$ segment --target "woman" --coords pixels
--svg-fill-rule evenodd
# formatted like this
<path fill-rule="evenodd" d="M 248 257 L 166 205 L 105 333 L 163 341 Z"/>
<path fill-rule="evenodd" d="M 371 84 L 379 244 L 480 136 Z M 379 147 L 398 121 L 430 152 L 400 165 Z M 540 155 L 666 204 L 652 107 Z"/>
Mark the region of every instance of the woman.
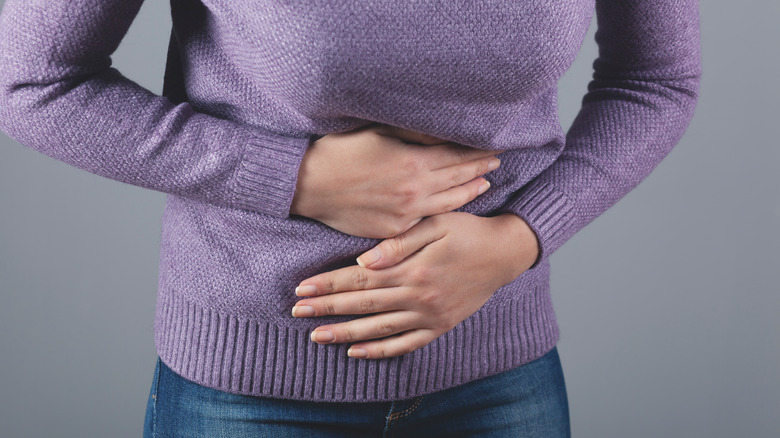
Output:
<path fill-rule="evenodd" d="M 110 68 L 110 58 L 140 7 L 141 0 L 7 0 L 0 21 L 0 127 L 23 144 L 93 173 L 168 193 L 163 223 L 155 338 L 159 357 L 147 411 L 146 436 L 416 436 L 569 436 L 567 399 L 555 346 L 559 335 L 549 295 L 549 255 L 639 183 L 679 140 L 693 114 L 700 76 L 697 5 L 693 0 L 667 2 L 597 0 L 599 57 L 594 77 L 574 125 L 564 134 L 556 118 L 556 84 L 579 50 L 594 8 L 593 1 L 471 2 L 444 0 L 403 5 L 389 0 L 292 2 L 256 0 L 172 0 L 173 28 L 163 97 L 154 95 Z"/>

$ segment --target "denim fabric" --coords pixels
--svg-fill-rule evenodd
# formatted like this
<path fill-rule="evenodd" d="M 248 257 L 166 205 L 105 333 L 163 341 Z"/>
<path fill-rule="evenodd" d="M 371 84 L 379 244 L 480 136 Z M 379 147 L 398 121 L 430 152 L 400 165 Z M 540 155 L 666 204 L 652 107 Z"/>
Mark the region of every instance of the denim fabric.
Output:
<path fill-rule="evenodd" d="M 570 436 L 568 406 L 563 374 L 556 348 L 544 356 L 523 366 L 446 390 L 402 401 L 358 403 L 322 403 L 237 395 L 201 386 L 179 376 L 158 359 L 146 412 L 144 438 L 191 437 L 297 437 L 520 437 L 554 438 Z"/>

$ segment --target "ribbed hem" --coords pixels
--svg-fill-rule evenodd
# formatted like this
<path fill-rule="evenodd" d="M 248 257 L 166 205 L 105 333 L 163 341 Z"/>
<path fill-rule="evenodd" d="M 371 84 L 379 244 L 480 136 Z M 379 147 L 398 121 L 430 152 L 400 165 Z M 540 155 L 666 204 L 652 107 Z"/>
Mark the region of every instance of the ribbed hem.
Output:
<path fill-rule="evenodd" d="M 288 217 L 297 181 L 298 173 L 303 156 L 310 142 L 310 138 L 286 137 L 277 135 L 254 133 L 245 150 L 241 167 L 237 175 L 236 203 L 237 207 L 268 214 L 282 218 Z"/>
<path fill-rule="evenodd" d="M 537 259 L 530 269 L 536 267 L 540 262 L 562 245 L 565 240 L 563 231 L 574 223 L 574 213 L 573 208 L 565 194 L 554 189 L 551 185 L 537 181 L 532 181 L 524 187 L 513 199 L 500 209 L 500 212 L 511 212 L 523 218 L 536 234 L 540 244 L 539 253 Z"/>
<path fill-rule="evenodd" d="M 382 360 L 360 360 L 347 357 L 348 345 L 320 345 L 309 341 L 309 331 L 225 315 L 184 300 L 170 293 L 158 297 L 155 337 L 158 353 L 168 366 L 183 377 L 205 386 L 233 393 L 289 399 L 332 402 L 356 402 L 387 401 L 405 399 L 445 389 L 522 365 L 540 357 L 553 348 L 558 339 L 558 330 L 548 288 L 541 286 L 529 291 L 520 292 L 511 300 L 496 307 L 484 308 L 426 347 L 404 356 Z"/>

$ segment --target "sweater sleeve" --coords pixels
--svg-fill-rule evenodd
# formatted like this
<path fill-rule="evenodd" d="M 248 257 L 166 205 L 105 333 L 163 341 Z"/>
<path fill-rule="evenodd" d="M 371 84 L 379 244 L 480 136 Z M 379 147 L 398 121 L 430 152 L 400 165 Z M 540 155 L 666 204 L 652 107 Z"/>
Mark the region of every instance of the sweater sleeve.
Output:
<path fill-rule="evenodd" d="M 644 179 L 670 151 L 681 138 L 692 118 L 698 93 L 700 74 L 700 53 L 697 0 L 596 0 L 598 58 L 594 62 L 594 73 L 580 110 L 566 136 L 565 146 L 557 160 L 517 192 L 500 210 L 517 214 L 525 220 L 537 235 L 540 247 L 539 255 L 533 267 L 552 254 L 567 240 L 624 196 Z"/>
<path fill-rule="evenodd" d="M 0 16 L 0 129 L 21 143 L 54 158 L 90 172 L 122 182 L 234 208 L 240 208 L 284 218 L 288 216 L 301 160 L 310 139 L 284 136 L 258 128 L 196 112 L 188 103 L 173 104 L 168 98 L 156 95 L 125 77 L 111 66 L 110 55 L 115 51 L 138 12 L 143 0 L 7 0 Z"/>

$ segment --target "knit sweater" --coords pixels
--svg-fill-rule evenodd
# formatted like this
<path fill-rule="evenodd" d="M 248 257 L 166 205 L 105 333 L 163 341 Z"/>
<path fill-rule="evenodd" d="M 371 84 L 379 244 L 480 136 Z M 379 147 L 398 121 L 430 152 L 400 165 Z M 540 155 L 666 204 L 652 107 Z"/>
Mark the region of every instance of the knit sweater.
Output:
<path fill-rule="evenodd" d="M 111 57 L 138 11 L 143 0 L 6 0 L 0 21 L 0 129 L 24 145 L 89 172 L 168 194 L 163 216 L 155 325 L 155 343 L 161 359 L 180 375 L 203 385 L 235 393 L 315 401 L 382 401 L 403 399 L 441 390 L 528 363 L 553 348 L 559 331 L 549 296 L 549 258 L 561 245 L 641 182 L 680 139 L 693 115 L 700 77 L 698 10 L 696 0 L 515 0 L 438 0 L 403 2 L 392 0 L 171 0 L 173 24 L 163 96 L 153 94 L 111 67 Z M 358 360 L 347 357 L 348 344 L 320 345 L 308 340 L 312 329 L 323 324 L 349 320 L 356 316 L 292 318 L 297 283 L 315 274 L 354 264 L 356 257 L 380 241 L 344 234 L 312 219 L 289 214 L 300 164 L 307 146 L 321 135 L 354 129 L 376 121 L 478 148 L 501 151 L 502 167 L 486 175 L 492 188 L 458 210 L 487 217 L 511 211 L 526 220 L 540 241 L 540 255 L 533 267 L 497 291 L 480 310 L 428 345 L 404 356 L 377 360 Z M 557 83 L 578 53 L 594 10 L 597 14 L 599 55 L 592 80 L 573 125 L 564 133 L 557 118 Z"/>

